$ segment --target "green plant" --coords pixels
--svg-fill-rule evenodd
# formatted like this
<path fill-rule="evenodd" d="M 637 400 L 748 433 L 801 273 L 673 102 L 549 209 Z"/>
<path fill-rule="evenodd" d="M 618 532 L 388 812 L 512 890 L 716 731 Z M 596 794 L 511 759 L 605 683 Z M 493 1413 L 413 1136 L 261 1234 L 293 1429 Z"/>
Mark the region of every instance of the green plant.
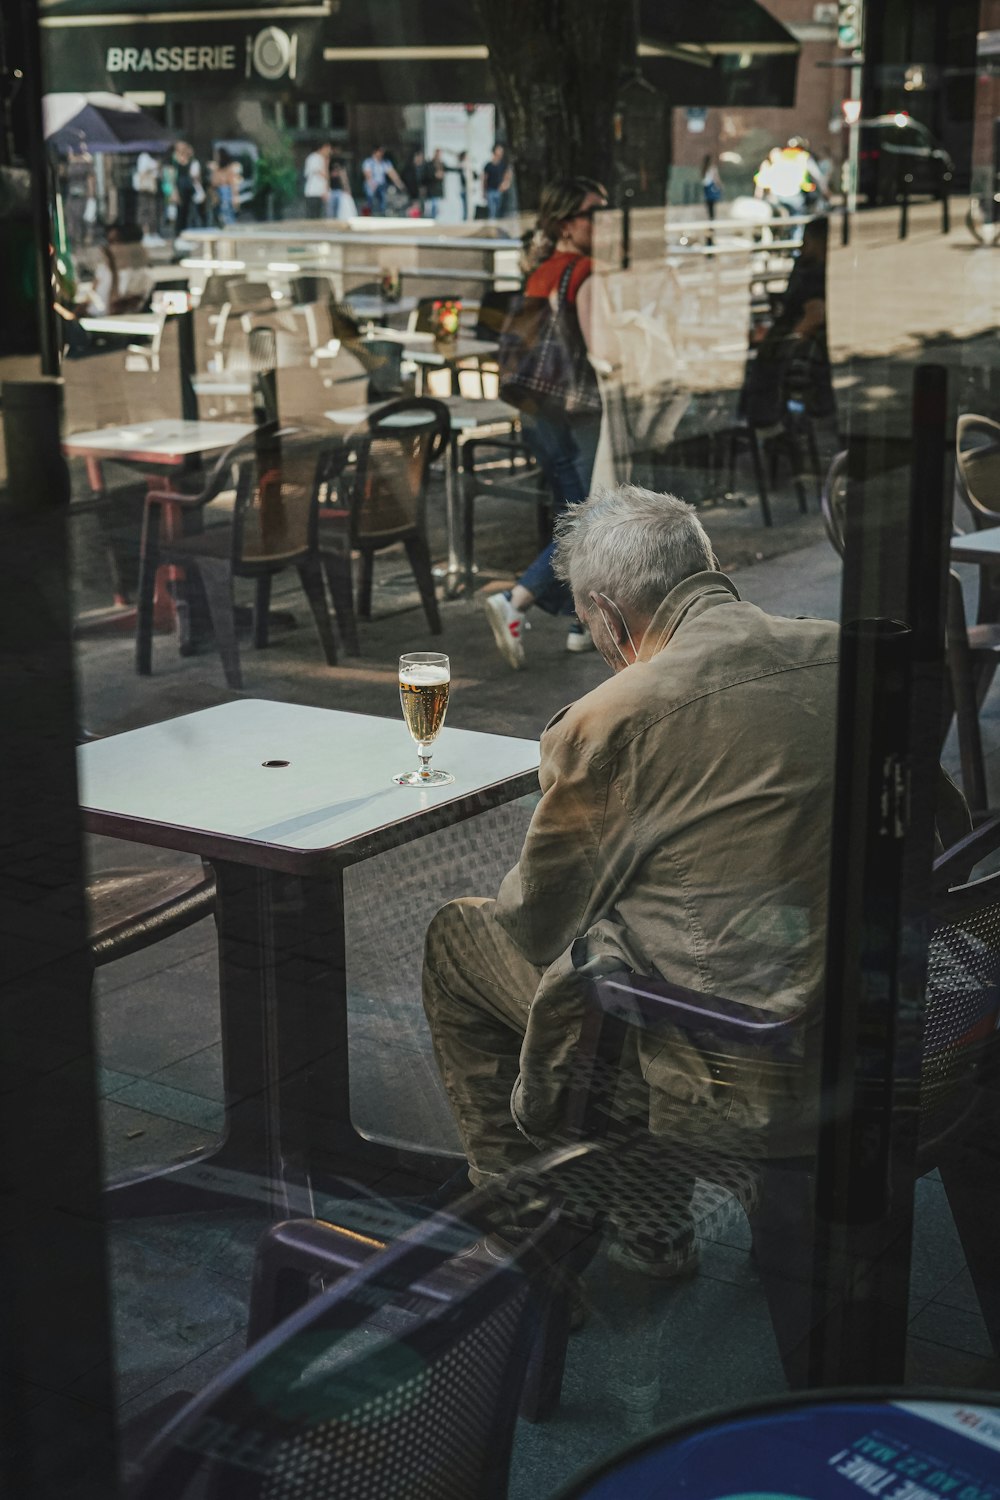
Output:
<path fill-rule="evenodd" d="M 256 189 L 255 196 L 276 216 L 280 216 L 282 210 L 296 198 L 298 190 L 298 172 L 289 141 L 283 139 L 273 143 L 257 161 L 255 185 Z"/>

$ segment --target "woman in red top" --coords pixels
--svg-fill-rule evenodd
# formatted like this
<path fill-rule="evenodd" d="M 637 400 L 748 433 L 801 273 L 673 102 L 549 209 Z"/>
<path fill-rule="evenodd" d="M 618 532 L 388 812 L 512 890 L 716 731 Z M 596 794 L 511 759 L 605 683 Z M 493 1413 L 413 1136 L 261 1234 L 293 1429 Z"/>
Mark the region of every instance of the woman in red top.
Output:
<path fill-rule="evenodd" d="M 593 212 L 608 205 L 604 187 L 586 176 L 555 181 L 543 190 L 535 232 L 527 252 L 525 294 L 530 297 L 555 297 L 568 264 L 572 266 L 566 297 L 567 306 L 576 314 L 585 344 L 590 342 Z M 573 616 L 566 649 L 577 651 L 591 648 L 590 636 L 576 620 L 568 587 L 557 579 L 552 570 L 553 542 L 537 556 L 511 589 L 486 598 L 485 609 L 499 649 L 512 668 L 524 666 L 523 627 L 525 611 L 535 603 L 549 613 Z M 600 418 L 571 422 L 524 413 L 521 420 L 524 437 L 543 470 L 553 494 L 555 514 L 587 498 L 600 434 Z"/>

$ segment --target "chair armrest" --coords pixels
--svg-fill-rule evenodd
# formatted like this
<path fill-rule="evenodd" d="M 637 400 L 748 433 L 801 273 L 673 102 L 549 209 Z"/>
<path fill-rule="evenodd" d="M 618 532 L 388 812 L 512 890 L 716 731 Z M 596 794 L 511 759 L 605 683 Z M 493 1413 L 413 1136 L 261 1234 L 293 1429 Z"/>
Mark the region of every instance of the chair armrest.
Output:
<path fill-rule="evenodd" d="M 521 437 L 515 435 L 510 437 L 477 437 L 471 436 L 463 440 L 461 445 L 462 468 L 468 471 L 474 470 L 476 455 L 484 451 L 490 451 L 502 456 L 524 456 L 531 459 L 534 467 L 538 467 L 533 453 Z"/>
<path fill-rule="evenodd" d="M 174 504 L 190 508 L 197 508 L 205 504 L 210 497 L 203 491 L 191 493 L 167 489 L 152 489 L 147 492 L 146 503 L 169 504 Z"/>
<path fill-rule="evenodd" d="M 940 894 L 956 885 L 965 883 L 977 864 L 1000 847 L 1000 817 L 992 817 L 954 844 L 934 861 L 932 878 L 934 890 Z"/>
<path fill-rule="evenodd" d="M 276 1223 L 263 1235 L 257 1246 L 252 1278 L 247 1339 L 248 1347 L 309 1300 L 310 1278 L 320 1275 L 325 1283 L 330 1283 L 355 1270 L 386 1245 L 387 1241 L 355 1233 L 323 1221 L 303 1219 Z"/>
<path fill-rule="evenodd" d="M 715 1042 L 723 1041 L 777 1048 L 800 1041 L 804 1011 L 790 1017 L 778 1017 L 760 1008 L 709 993 L 695 991 L 659 977 L 640 976 L 622 970 L 593 980 L 593 993 L 605 1012 L 627 1022 L 645 1027 L 667 1023 L 697 1039 Z"/>

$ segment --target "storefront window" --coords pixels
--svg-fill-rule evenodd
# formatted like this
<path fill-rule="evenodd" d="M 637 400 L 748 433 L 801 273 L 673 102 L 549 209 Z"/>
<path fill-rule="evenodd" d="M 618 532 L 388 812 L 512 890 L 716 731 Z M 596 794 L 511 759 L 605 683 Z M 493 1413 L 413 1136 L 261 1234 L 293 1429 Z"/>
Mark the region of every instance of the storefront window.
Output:
<path fill-rule="evenodd" d="M 202 1493 L 555 1496 L 589 1467 L 669 1424 L 826 1388 L 990 1390 L 996 1386 L 993 1053 L 1000 1004 L 993 835 L 997 237 L 994 2 L 579 7 L 554 30 L 552 7 L 485 8 L 192 4 L 180 18 L 146 0 L 56 0 L 2 26 L 10 122 L 0 162 L 5 574 L 0 681 L 9 736 L 4 880 L 16 950 L 2 1044 L 14 1064 L 0 1129 L 15 1170 L 7 1278 L 17 1313 L 8 1353 L 11 1493 L 80 1495 Z"/>

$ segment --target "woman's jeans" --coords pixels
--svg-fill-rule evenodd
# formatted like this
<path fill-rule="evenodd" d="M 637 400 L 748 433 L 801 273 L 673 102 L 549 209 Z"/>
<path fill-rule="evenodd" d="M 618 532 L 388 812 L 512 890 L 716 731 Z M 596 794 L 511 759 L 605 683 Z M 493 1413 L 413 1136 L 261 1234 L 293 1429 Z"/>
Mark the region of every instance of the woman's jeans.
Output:
<path fill-rule="evenodd" d="M 553 496 L 553 514 L 556 518 L 568 507 L 586 499 L 589 493 L 601 428 L 600 419 L 572 423 L 526 416 L 522 417 L 522 430 L 526 444 L 543 470 Z M 531 593 L 539 607 L 549 613 L 570 615 L 575 612 L 569 586 L 556 578 L 552 567 L 555 545 L 552 541 L 534 560 L 516 582 Z"/>
<path fill-rule="evenodd" d="M 228 184 L 221 184 L 216 188 L 217 198 L 217 213 L 220 225 L 224 227 L 235 223 L 236 217 L 232 185 Z"/>

